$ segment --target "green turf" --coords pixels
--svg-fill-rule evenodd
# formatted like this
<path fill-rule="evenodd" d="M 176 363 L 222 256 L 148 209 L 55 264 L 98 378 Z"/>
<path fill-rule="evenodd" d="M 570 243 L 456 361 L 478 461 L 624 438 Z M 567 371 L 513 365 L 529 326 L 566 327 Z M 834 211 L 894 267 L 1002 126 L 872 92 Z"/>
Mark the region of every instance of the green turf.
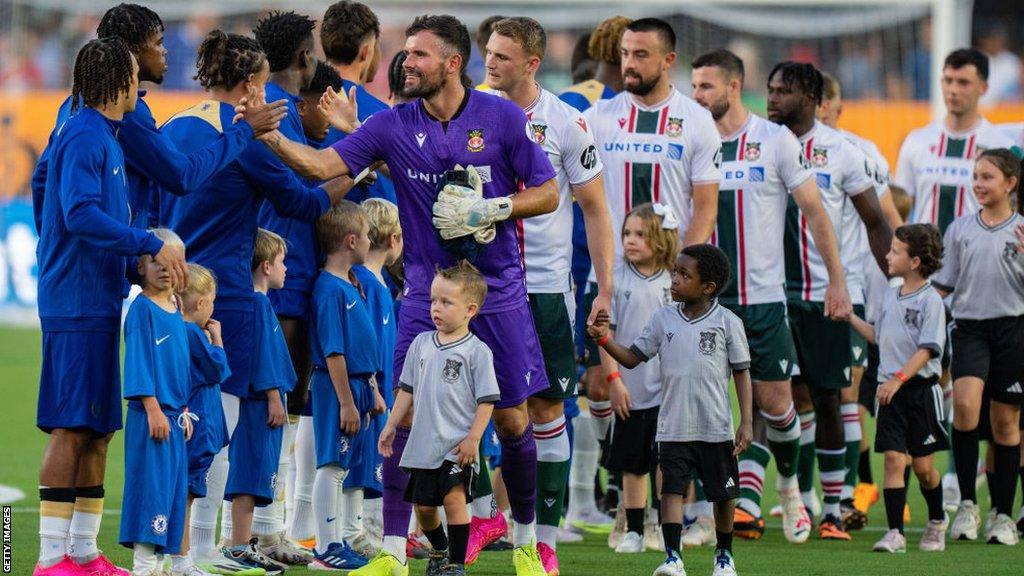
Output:
<path fill-rule="evenodd" d="M 795 576 L 800 575 L 869 575 L 932 576 L 957 573 L 983 574 L 987 576 L 1024 574 L 1024 547 L 1005 547 L 974 543 L 951 543 L 944 554 L 926 554 L 915 550 L 924 516 L 924 504 L 913 482 L 909 495 L 914 517 L 908 531 L 910 550 L 906 555 L 894 556 L 870 553 L 871 544 L 881 535 L 880 527 L 884 525 L 884 512 L 879 505 L 872 510 L 870 525 L 866 531 L 855 533 L 851 543 L 824 542 L 813 539 L 803 546 L 797 547 L 785 543 L 777 522 L 770 522 L 766 536 L 759 542 L 738 541 L 734 547 L 739 573 L 744 576 L 765 575 Z M 14 575 L 30 575 L 38 552 L 37 471 L 46 437 L 34 427 L 34 420 L 39 364 L 40 337 L 37 330 L 0 328 L 0 364 L 3 368 L 3 435 L 0 441 L 0 484 L 18 487 L 26 493 L 26 499 L 13 504 L 12 543 Z M 584 543 L 560 546 L 562 574 L 567 576 L 612 575 L 648 575 L 662 558 L 662 554 L 651 552 L 641 555 L 617 555 L 606 547 L 603 536 L 589 536 Z M 104 520 L 99 544 L 117 564 L 130 565 L 130 551 L 116 544 L 123 477 L 123 446 L 119 435 L 110 448 L 106 508 L 110 511 Z M 512 574 L 511 553 L 484 553 L 479 562 L 470 569 L 471 574 L 487 575 Z M 711 568 L 712 550 L 686 550 L 684 557 L 690 574 L 708 574 Z M 413 562 L 411 573 L 419 576 L 425 568 L 425 562 Z M 769 470 L 768 494 L 773 493 L 774 470 Z M 876 477 L 881 478 L 881 462 L 876 458 L 874 465 Z M 306 570 L 292 569 L 287 574 L 315 574 Z M 983 489 L 980 499 L 987 502 L 987 493 Z"/>

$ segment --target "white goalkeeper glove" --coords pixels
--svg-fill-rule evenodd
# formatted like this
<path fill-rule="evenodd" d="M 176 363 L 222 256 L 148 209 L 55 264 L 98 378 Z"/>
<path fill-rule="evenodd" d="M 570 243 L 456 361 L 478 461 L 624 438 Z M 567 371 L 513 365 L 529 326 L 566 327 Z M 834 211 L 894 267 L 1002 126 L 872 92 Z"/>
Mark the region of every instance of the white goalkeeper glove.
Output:
<path fill-rule="evenodd" d="M 448 184 L 442 190 L 433 206 L 433 223 L 445 240 L 473 234 L 476 240 L 481 243 L 487 243 L 493 240 L 495 235 L 493 223 L 510 218 L 512 210 L 512 200 L 508 197 L 486 199 L 482 198 L 482 181 L 475 167 L 471 165 L 466 168 L 469 186 L 462 186 L 455 184 Z M 456 165 L 456 170 L 462 169 Z"/>

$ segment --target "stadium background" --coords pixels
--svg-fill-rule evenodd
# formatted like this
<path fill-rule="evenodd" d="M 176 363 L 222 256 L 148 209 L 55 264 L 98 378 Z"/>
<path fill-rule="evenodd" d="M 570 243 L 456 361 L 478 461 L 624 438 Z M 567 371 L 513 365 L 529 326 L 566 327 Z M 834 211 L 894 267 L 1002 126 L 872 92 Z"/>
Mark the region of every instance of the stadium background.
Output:
<path fill-rule="evenodd" d="M 611 14 L 666 17 L 677 30 L 680 66 L 673 73 L 674 84 L 689 95 L 689 61 L 703 52 L 725 46 L 743 57 L 747 67 L 746 97 L 752 110 L 763 113 L 765 74 L 776 61 L 791 59 L 811 62 L 840 79 L 845 96 L 841 126 L 876 142 L 894 167 L 900 143 L 911 129 L 926 124 L 939 107 L 936 56 L 956 46 L 975 45 L 990 54 L 993 65 L 983 112 L 993 123 L 1017 123 L 1013 136 L 1024 141 L 1024 87 L 1021 66 L 1024 49 L 1024 2 L 1005 0 L 808 0 L 648 1 L 522 0 L 518 2 L 377 0 L 369 3 L 382 19 L 383 66 L 369 90 L 387 100 L 386 63 L 404 44 L 403 30 L 415 14 L 452 12 L 474 30 L 480 20 L 493 14 L 529 15 L 541 21 L 548 33 L 548 53 L 539 76 L 544 87 L 556 92 L 570 85 L 569 60 L 577 37 Z M 39 344 L 35 306 L 37 274 L 29 183 L 31 172 L 53 126 L 56 110 L 68 93 L 74 57 L 113 0 L 0 0 L 0 393 L 0 502 L 13 502 L 14 574 L 29 574 L 37 540 L 35 483 L 43 438 L 33 425 L 39 362 Z M 876 535 L 858 537 L 837 562 L 831 551 L 840 547 L 815 542 L 796 551 L 785 545 L 777 528 L 760 544 L 741 544 L 737 557 L 743 574 L 811 574 L 876 574 L 896 568 L 903 574 L 950 574 L 951 565 L 996 574 L 1021 574 L 1019 551 L 957 545 L 943 556 L 889 561 L 865 554 Z M 297 10 L 318 19 L 330 2 L 322 0 L 138 0 L 156 10 L 165 21 L 169 68 L 162 87 L 143 86 L 151 91 L 147 98 L 159 123 L 201 97 L 193 78 L 195 47 L 213 27 L 248 34 L 258 15 L 270 9 Z M 641 564 L 613 555 L 596 536 L 582 546 L 564 548 L 563 574 L 646 574 L 656 558 Z M 119 496 L 107 500 L 108 509 L 117 510 L 122 481 L 120 442 L 113 443 L 107 483 Z M 107 517 L 100 543 L 124 562 L 126 552 L 114 543 L 118 517 Z M 710 551 L 688 555 L 691 572 L 710 564 Z M 469 72 L 477 82 L 483 79 L 483 63 L 474 46 Z M 478 574 L 503 573 L 508 560 L 484 561 Z M 911 503 L 924 513 L 919 495 L 911 489 Z M 874 526 L 884 525 L 883 511 L 875 509 Z M 760 557 L 748 556 L 762 545 Z"/>

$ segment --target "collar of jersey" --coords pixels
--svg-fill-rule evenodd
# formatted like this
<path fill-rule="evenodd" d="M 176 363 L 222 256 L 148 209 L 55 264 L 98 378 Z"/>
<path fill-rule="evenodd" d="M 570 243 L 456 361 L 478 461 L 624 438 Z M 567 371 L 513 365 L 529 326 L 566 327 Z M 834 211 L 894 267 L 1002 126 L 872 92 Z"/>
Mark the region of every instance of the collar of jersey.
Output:
<path fill-rule="evenodd" d="M 677 311 L 680 317 L 689 324 L 696 324 L 704 320 L 716 310 L 719 305 L 718 301 L 716 298 L 705 313 L 694 319 L 690 319 L 683 313 L 683 303 L 677 303 Z"/>
<path fill-rule="evenodd" d="M 538 92 L 537 98 L 524 109 L 524 113 L 528 114 L 534 111 L 534 110 L 540 102 L 544 95 L 544 89 L 539 83 L 535 82 Z"/>
<path fill-rule="evenodd" d="M 661 101 L 653 105 L 646 105 L 638 101 L 636 96 L 623 90 L 623 94 L 627 94 L 631 103 L 638 108 L 645 111 L 650 111 L 659 110 L 669 105 L 670 101 L 675 97 L 677 91 L 673 85 L 670 85 L 670 90 L 668 96 Z"/>
<path fill-rule="evenodd" d="M 440 350 L 446 350 L 451 348 L 456 347 L 470 340 L 473 336 L 472 332 L 467 333 L 465 336 L 453 342 L 446 344 L 441 344 L 438 337 L 438 333 L 439 332 L 435 331 L 432 337 L 434 345 Z"/>
<path fill-rule="evenodd" d="M 651 275 L 645 275 L 641 272 L 631 263 L 627 263 L 627 267 L 636 275 L 640 278 L 647 281 L 651 281 L 658 278 L 664 273 L 664 268 Z"/>
<path fill-rule="evenodd" d="M 799 136 L 798 139 L 801 145 L 805 145 L 807 141 L 814 138 L 819 128 L 822 124 L 816 119 L 814 123 L 810 130 L 802 136 Z"/>
<path fill-rule="evenodd" d="M 1003 222 L 994 226 L 987 225 L 981 217 L 981 209 L 976 214 L 977 223 L 981 226 L 984 231 L 993 232 L 1000 230 L 1016 220 L 1018 215 L 1014 212 Z"/>
<path fill-rule="evenodd" d="M 903 287 L 898 288 L 897 297 L 901 300 L 911 298 L 928 289 L 931 289 L 932 287 L 930 280 L 926 280 L 922 287 L 908 294 L 904 295 L 899 292 Z"/>
<path fill-rule="evenodd" d="M 726 137 L 722 137 L 721 140 L 723 142 L 730 142 L 739 138 L 744 133 L 749 130 L 754 118 L 754 113 L 748 110 L 747 113 L 748 115 L 746 120 L 740 128 L 732 134 Z"/>

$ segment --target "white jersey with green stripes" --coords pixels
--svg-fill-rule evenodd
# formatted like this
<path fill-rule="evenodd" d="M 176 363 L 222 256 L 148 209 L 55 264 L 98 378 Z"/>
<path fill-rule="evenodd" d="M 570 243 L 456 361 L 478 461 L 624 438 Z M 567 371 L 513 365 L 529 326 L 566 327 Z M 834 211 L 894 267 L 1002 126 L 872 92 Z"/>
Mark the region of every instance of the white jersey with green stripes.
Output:
<path fill-rule="evenodd" d="M 958 133 L 949 132 L 942 120 L 910 132 L 900 148 L 894 183 L 909 192 L 914 201 L 910 221 L 914 223 L 930 223 L 937 226 L 943 233 L 955 218 L 978 211 L 979 206 L 972 190 L 974 161 L 982 150 L 997 148 L 1012 148 L 1020 155 L 1020 150 L 1014 141 L 986 119 L 982 119 L 974 129 Z"/>
<path fill-rule="evenodd" d="M 716 164 L 720 146 L 718 134 L 710 113 L 690 98 L 672 88 L 669 96 L 663 101 L 652 106 L 641 105 L 631 93 L 623 92 L 611 99 L 599 101 L 584 113 L 584 117 L 591 127 L 604 168 L 606 197 L 615 230 L 615 262 L 621 262 L 622 250 L 620 230 L 626 214 L 635 206 L 648 202 L 660 202 L 673 208 L 679 219 L 679 235 L 684 236 L 692 217 L 692 186 L 696 184 L 720 181 L 720 172 Z"/>
<path fill-rule="evenodd" d="M 746 122 L 736 133 L 722 138 L 722 156 L 717 225 L 713 240 L 729 257 L 732 267 L 729 281 L 719 298 L 725 304 L 750 305 L 785 301 L 785 273 L 783 251 L 783 233 L 789 193 L 813 176 L 802 164 L 800 144 L 789 129 L 751 113 Z"/>
<path fill-rule="evenodd" d="M 559 206 L 554 212 L 518 221 L 520 238 L 525 261 L 528 293 L 563 293 L 572 290 L 571 278 L 572 240 L 573 226 L 572 187 L 586 184 L 601 175 L 602 167 L 589 126 L 577 110 L 562 101 L 554 94 L 541 88 L 538 100 L 524 110 L 527 117 L 530 136 L 542 147 L 555 169 L 559 193 Z"/>
<path fill-rule="evenodd" d="M 858 212 L 851 202 L 847 202 L 844 206 L 841 230 L 842 259 L 852 304 L 866 304 L 866 291 L 865 260 L 874 261 L 867 238 L 866 229 Z M 889 191 L 889 164 L 873 142 L 845 130 L 840 130 L 841 134 L 864 154 L 867 162 L 865 169 L 872 177 L 876 194 L 880 198 Z"/>
<path fill-rule="evenodd" d="M 874 187 L 874 181 L 866 157 L 859 149 L 836 130 L 816 121 L 812 129 L 799 138 L 803 156 L 810 170 L 814 173 L 824 209 L 836 232 L 840 254 L 851 296 L 856 292 L 862 293 L 864 288 L 851 282 L 852 260 L 848 260 L 851 252 L 844 252 L 843 214 L 845 205 L 851 202 L 851 197 Z M 829 279 L 821 254 L 815 244 L 806 217 L 791 198 L 786 215 L 785 243 L 786 287 L 787 299 L 822 302 Z M 863 276 L 859 269 L 852 279 Z"/>

